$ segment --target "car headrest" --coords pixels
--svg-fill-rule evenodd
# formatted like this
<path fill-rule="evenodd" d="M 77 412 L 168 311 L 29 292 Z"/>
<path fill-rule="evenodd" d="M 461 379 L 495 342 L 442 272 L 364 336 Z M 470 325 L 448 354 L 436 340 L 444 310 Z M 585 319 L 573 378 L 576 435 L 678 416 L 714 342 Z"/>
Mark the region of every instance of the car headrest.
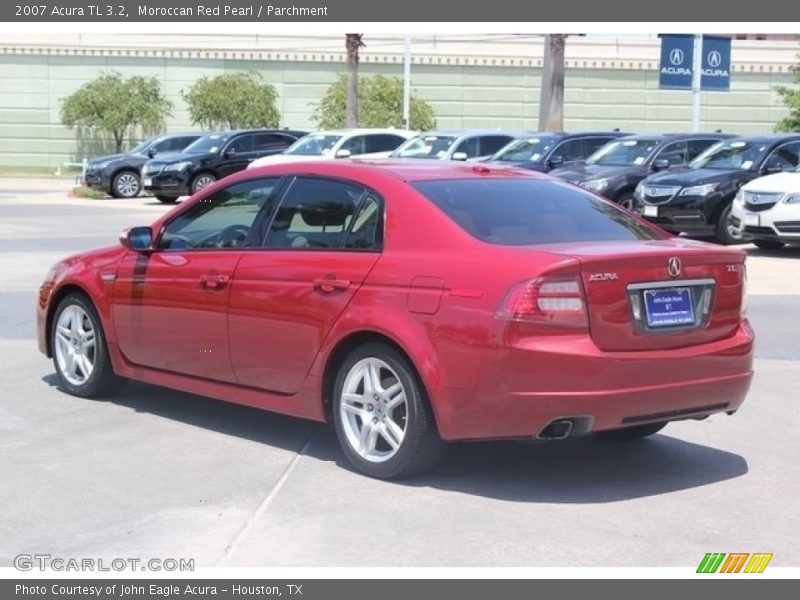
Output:
<path fill-rule="evenodd" d="M 339 226 L 344 226 L 348 217 L 352 215 L 354 208 L 353 204 L 347 203 L 342 204 L 335 202 L 322 202 L 306 207 L 301 208 L 301 215 L 304 222 L 309 225 L 316 227 Z"/>

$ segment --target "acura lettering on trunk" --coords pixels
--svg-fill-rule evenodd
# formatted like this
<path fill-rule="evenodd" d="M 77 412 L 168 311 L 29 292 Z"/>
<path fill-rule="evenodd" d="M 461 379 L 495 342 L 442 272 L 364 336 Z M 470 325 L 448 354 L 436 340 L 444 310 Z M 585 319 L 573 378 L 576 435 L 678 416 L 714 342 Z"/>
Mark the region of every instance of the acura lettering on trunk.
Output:
<path fill-rule="evenodd" d="M 752 376 L 754 336 L 745 313 L 745 253 L 739 250 L 676 238 L 590 191 L 527 170 L 426 160 L 340 161 L 277 164 L 243 171 L 209 185 L 153 223 L 124 231 L 118 245 L 71 256 L 57 263 L 45 277 L 37 301 L 38 347 L 51 359 L 64 391 L 82 397 L 110 396 L 130 379 L 332 424 L 346 458 L 362 473 L 381 478 L 408 476 L 432 465 L 452 442 L 488 439 L 552 440 L 591 434 L 605 440 L 636 440 L 658 433 L 668 422 L 736 412 L 747 396 Z"/>

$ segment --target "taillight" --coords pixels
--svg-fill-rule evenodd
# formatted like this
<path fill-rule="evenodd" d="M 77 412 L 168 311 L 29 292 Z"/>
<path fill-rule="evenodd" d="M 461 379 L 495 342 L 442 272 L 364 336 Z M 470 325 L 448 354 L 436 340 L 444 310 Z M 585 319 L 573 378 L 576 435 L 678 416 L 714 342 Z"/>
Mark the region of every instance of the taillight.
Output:
<path fill-rule="evenodd" d="M 741 317 L 746 317 L 747 299 L 747 274 L 746 265 L 742 264 L 741 296 L 740 313 Z"/>
<path fill-rule="evenodd" d="M 588 327 L 588 314 L 582 285 L 579 276 L 546 276 L 515 284 L 507 293 L 496 316 L 503 319 L 531 322 L 560 326 L 584 328 Z"/>

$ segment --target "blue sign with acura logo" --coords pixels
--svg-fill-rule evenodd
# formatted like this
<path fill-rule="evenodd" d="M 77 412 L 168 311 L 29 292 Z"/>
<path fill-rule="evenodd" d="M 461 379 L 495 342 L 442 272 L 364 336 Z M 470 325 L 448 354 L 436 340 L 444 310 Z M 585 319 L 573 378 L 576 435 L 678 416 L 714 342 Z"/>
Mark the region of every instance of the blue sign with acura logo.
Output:
<path fill-rule="evenodd" d="M 659 87 L 663 89 L 691 89 L 693 64 L 694 36 L 682 34 L 661 35 L 661 57 L 659 69 Z M 730 69 L 731 61 L 730 38 L 719 36 L 703 36 L 702 55 L 701 89 L 711 91 L 727 91 L 730 87 Z"/>

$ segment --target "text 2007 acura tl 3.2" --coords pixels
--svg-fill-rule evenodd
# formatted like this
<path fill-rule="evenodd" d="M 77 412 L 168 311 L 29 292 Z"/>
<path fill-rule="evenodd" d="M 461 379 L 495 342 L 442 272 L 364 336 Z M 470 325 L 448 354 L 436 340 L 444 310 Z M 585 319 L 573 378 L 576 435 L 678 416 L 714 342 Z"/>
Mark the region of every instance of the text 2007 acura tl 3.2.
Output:
<path fill-rule="evenodd" d="M 52 358 L 64 390 L 82 397 L 109 394 L 128 378 L 333 424 L 344 453 L 357 469 L 371 476 L 389 478 L 415 473 L 441 455 L 447 441 L 491 439 L 553 439 L 593 432 L 606 439 L 636 439 L 658 432 L 668 421 L 735 412 L 744 400 L 752 377 L 753 333 L 744 314 L 745 255 L 742 251 L 675 238 L 592 193 L 537 173 L 476 165 L 393 161 L 284 164 L 244 171 L 206 188 L 149 226 L 125 231 L 118 246 L 79 254 L 57 264 L 47 276 L 38 298 L 39 349 Z"/>

